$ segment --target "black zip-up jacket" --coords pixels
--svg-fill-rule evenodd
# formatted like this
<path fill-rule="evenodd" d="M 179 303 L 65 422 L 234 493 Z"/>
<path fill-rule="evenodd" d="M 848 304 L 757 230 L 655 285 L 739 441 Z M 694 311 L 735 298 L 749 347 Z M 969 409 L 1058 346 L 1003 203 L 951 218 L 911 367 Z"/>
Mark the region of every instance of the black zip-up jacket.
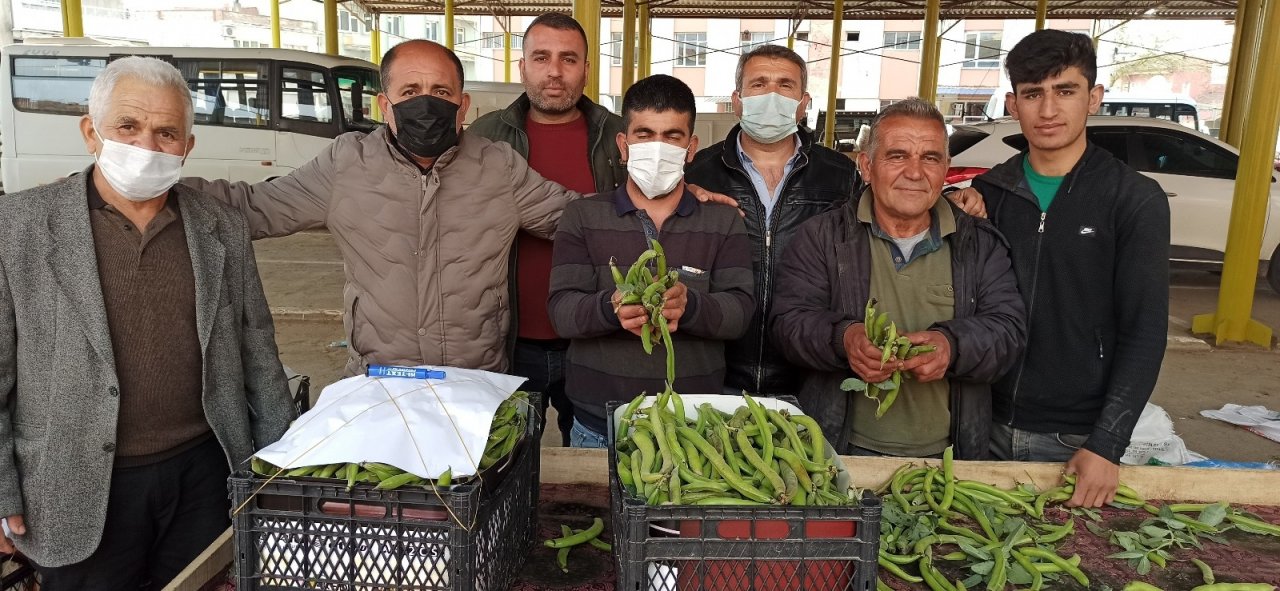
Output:
<path fill-rule="evenodd" d="M 771 334 L 789 360 L 811 370 L 798 396 L 801 408 L 815 418 L 839 451 L 846 450 L 849 441 L 846 421 L 849 397 L 862 394 L 843 392 L 838 385 L 852 374 L 842 340 L 848 326 L 864 320 L 871 279 L 870 226 L 858 221 L 856 200 L 815 218 L 800 227 L 779 268 L 774 310 L 771 316 Z M 951 438 L 958 459 L 986 459 L 989 455 L 992 419 L 991 384 L 1013 366 L 1021 354 L 1026 338 L 1024 309 L 1004 239 L 988 221 L 968 216 L 953 206 L 957 230 L 950 236 L 954 313 L 953 320 L 937 323 L 929 328 L 943 333 L 951 344 L 952 358 L 946 373 L 950 386 Z"/>
<path fill-rule="evenodd" d="M 1024 178 L 1022 153 L 975 179 L 972 185 L 983 194 L 990 219 L 1010 242 L 1014 266 L 1028 314 L 1028 345 L 1022 361 L 995 386 L 995 419 L 1023 430 L 1090 435 L 1084 447 L 1116 463 L 1127 448 L 1133 429 L 1156 383 L 1167 340 L 1170 216 L 1167 198 L 1159 185 L 1090 143 L 1081 159 L 1069 173 L 1047 211 L 1042 213 Z"/>
<path fill-rule="evenodd" d="M 735 124 L 724 141 L 699 151 L 685 172 L 687 181 L 710 191 L 725 194 L 737 200 L 744 216 L 752 251 L 756 308 L 746 335 L 726 345 L 726 387 L 764 395 L 794 394 L 803 375 L 784 359 L 767 336 L 767 321 L 773 301 L 775 267 L 799 225 L 810 218 L 852 200 L 860 188 L 861 180 L 853 161 L 845 155 L 815 143 L 810 132 L 802 127 L 797 132 L 801 142 L 798 159 L 789 175 L 783 181 L 784 185 L 767 227 L 765 223 L 765 208 L 738 154 L 738 139 L 741 128 Z"/>

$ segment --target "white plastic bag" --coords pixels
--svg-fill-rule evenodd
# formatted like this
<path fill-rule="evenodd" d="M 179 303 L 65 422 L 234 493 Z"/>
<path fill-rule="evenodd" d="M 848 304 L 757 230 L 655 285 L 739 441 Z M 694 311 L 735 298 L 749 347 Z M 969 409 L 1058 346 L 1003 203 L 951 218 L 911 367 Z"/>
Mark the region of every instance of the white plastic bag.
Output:
<path fill-rule="evenodd" d="M 1168 465 L 1181 465 L 1191 461 L 1191 457 L 1182 439 L 1174 432 L 1173 423 L 1167 412 L 1157 404 L 1147 403 L 1136 425 L 1125 453 L 1120 463 L 1132 465 L 1144 465 L 1153 459 Z"/>
<path fill-rule="evenodd" d="M 423 478 L 433 479 L 449 468 L 455 478 L 475 474 L 489 435 L 489 430 L 497 407 L 524 382 L 525 378 L 484 371 L 440 366 L 431 368 L 445 371 L 446 379 L 376 378 L 361 376 L 348 378 L 325 387 L 312 410 L 299 417 L 280 440 L 259 451 L 256 456 L 281 468 L 352 462 L 378 462 L 390 465 Z"/>

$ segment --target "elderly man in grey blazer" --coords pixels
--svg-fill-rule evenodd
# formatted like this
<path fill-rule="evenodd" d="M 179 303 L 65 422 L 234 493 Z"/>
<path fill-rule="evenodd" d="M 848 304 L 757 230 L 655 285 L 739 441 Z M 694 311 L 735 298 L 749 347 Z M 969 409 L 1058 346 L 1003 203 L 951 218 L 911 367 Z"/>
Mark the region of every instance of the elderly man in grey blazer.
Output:
<path fill-rule="evenodd" d="M 0 427 L 0 512 L 10 533 L 0 540 L 0 551 L 20 550 L 38 566 L 44 591 L 137 589 L 144 584 L 160 589 L 229 525 L 228 472 L 284 433 L 293 413 L 268 311 L 243 215 L 193 190 L 175 187 L 184 159 L 194 145 L 192 104 L 184 77 L 169 64 L 152 58 L 129 57 L 112 62 L 92 85 L 89 109 L 80 126 L 86 146 L 97 162 L 82 174 L 5 197 L 0 203 Z"/>

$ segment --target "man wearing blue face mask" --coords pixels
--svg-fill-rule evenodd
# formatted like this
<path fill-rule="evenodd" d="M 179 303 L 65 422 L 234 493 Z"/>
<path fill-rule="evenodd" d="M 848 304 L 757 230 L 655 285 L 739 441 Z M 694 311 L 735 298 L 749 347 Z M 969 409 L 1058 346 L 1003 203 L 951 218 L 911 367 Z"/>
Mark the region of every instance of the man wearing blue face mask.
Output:
<path fill-rule="evenodd" d="M 683 169 L 698 144 L 693 132 L 696 104 L 690 87 L 672 76 L 655 75 L 635 83 L 622 100 L 625 132 L 617 134 L 616 143 L 627 165 L 628 181 L 617 189 L 572 203 L 565 210 L 554 243 L 549 304 L 551 322 L 561 337 L 571 340 L 565 390 L 576 411 L 570 439 L 573 447 L 605 447 L 605 404 L 612 400 L 628 400 L 643 391 L 656 394 L 665 388 L 665 350 L 659 344 L 650 356 L 644 353 L 639 335 L 648 315 L 642 305 L 623 305 L 609 268 L 611 258 L 629 266 L 656 239 L 663 245 L 669 269 L 679 269 L 679 282 L 664 294 L 664 311 L 678 358 L 674 389 L 686 393 L 716 393 L 722 389 L 724 373 L 724 341 L 742 336 L 753 309 L 751 267 L 743 221 L 732 207 L 716 203 L 699 203 L 684 181 Z"/>
<path fill-rule="evenodd" d="M 5 197 L 0 208 L 7 230 L 0 239 L 0 515 L 9 530 L 0 540 L 0 552 L 22 551 L 37 565 L 44 591 L 91 591 L 163 587 L 230 525 L 226 483 L 230 469 L 243 466 L 253 452 L 279 439 L 294 414 L 274 339 L 274 330 L 242 215 L 189 188 L 176 186 L 184 159 L 194 145 L 192 103 L 186 81 L 175 67 L 154 58 L 128 57 L 113 61 L 93 83 L 79 130 L 96 163 L 81 174 Z"/>
<path fill-rule="evenodd" d="M 740 121 L 722 142 L 699 151 L 685 174 L 689 182 L 736 199 L 744 214 L 755 280 L 754 295 L 756 306 L 746 335 L 726 345 L 726 392 L 774 395 L 793 393 L 804 375 L 790 365 L 767 337 L 766 323 L 772 304 L 776 266 L 800 223 L 855 197 L 861 182 L 852 159 L 815 143 L 811 132 L 798 124 L 809 104 L 806 61 L 792 50 L 776 45 L 765 45 L 743 54 L 738 62 L 733 104 Z"/>

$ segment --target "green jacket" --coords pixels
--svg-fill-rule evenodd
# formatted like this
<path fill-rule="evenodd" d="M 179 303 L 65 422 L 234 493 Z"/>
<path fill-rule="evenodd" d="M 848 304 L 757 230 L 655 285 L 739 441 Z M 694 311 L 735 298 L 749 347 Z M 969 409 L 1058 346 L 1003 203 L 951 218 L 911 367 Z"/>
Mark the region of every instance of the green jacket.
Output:
<path fill-rule="evenodd" d="M 624 133 L 625 129 L 621 117 L 584 97 L 578 101 L 577 107 L 582 111 L 588 122 L 588 145 L 592 170 L 597 192 L 609 192 L 625 182 L 627 177 L 626 167 L 621 161 L 621 157 L 615 140 L 617 133 Z M 530 101 L 527 94 L 522 94 L 507 109 L 488 113 L 474 121 L 467 129 L 468 133 L 476 134 L 493 141 L 505 142 L 511 145 L 517 153 L 527 159 L 529 152 L 529 142 L 524 126 L 530 107 Z"/>

